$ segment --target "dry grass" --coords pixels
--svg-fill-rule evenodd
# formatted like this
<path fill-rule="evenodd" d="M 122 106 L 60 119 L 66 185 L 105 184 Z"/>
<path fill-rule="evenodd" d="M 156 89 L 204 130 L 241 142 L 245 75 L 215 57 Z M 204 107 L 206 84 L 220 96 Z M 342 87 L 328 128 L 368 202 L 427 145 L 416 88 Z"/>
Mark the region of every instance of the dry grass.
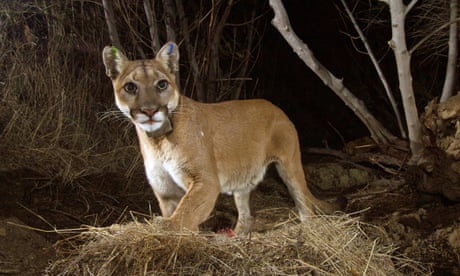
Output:
<path fill-rule="evenodd" d="M 263 233 L 254 233 L 248 238 L 227 238 L 218 234 L 177 233 L 163 232 L 155 219 L 143 223 L 135 221 L 127 224 L 101 228 L 89 227 L 78 235 L 60 242 L 57 246 L 61 258 L 48 268 L 48 272 L 53 275 L 190 275 L 244 275 L 248 274 L 259 275 L 422 275 L 428 275 L 429 271 L 420 264 L 405 258 L 395 256 L 393 247 L 387 244 L 384 232 L 379 228 L 363 224 L 358 219 L 343 215 L 330 217 L 313 217 L 309 223 L 303 224 L 288 222 L 277 229 Z"/>
<path fill-rule="evenodd" d="M 116 171 L 127 171 L 127 175 L 133 172 L 132 168 L 140 168 L 141 164 L 134 135 L 129 127 L 129 123 L 120 121 L 117 116 L 105 116 L 97 115 L 114 108 L 110 82 L 105 75 L 99 51 L 108 40 L 94 32 L 99 23 L 103 22 L 101 15 L 84 12 L 88 5 L 96 5 L 89 2 L 80 5 L 76 2 L 68 1 L 61 2 L 49 1 L 33 2 L 3 1 L 0 5 L 1 26 L 0 37 L 0 79 L 4 80 L 0 85 L 1 90 L 0 99 L 0 170 L 29 169 L 57 183 L 70 184 L 85 176 Z"/>

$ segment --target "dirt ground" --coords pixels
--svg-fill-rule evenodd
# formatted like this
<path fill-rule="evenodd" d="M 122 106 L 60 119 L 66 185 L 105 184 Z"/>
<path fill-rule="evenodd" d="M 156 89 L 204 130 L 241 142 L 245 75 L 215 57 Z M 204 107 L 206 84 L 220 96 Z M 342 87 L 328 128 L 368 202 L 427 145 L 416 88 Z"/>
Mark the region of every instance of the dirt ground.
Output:
<path fill-rule="evenodd" d="M 121 175 L 105 175 L 88 177 L 71 186 L 64 187 L 31 171 L 16 171 L 0 172 L 0 275 L 42 275 L 49 263 L 57 258 L 53 244 L 57 241 L 77 233 L 66 230 L 77 229 L 82 225 L 105 226 L 132 220 L 133 216 L 140 216 L 158 212 L 157 204 L 149 187 L 141 174 L 137 183 L 126 186 L 126 179 Z M 349 199 L 345 212 L 354 213 L 364 221 L 382 227 L 393 241 L 399 253 L 432 266 L 435 275 L 460 275 L 460 204 L 449 202 L 441 197 L 418 193 L 398 178 L 384 179 L 367 170 L 366 179 L 356 182 L 353 187 L 346 188 L 334 186 L 325 191 L 315 188 L 314 192 L 325 199 L 340 194 Z M 286 189 L 273 172 L 269 171 L 268 176 L 253 194 L 251 203 L 256 215 L 255 231 L 265 231 L 278 222 L 284 221 L 292 214 L 293 204 Z M 230 196 L 221 196 L 211 218 L 203 225 L 204 229 L 215 231 L 235 225 L 236 211 Z M 340 180 L 351 179 L 358 174 L 352 170 L 343 171 L 343 165 L 333 164 L 332 168 L 341 172 Z M 314 171 L 318 172 L 319 168 L 332 167 L 330 162 L 315 166 Z M 307 176 L 317 182 L 314 174 L 309 173 L 306 165 Z"/>

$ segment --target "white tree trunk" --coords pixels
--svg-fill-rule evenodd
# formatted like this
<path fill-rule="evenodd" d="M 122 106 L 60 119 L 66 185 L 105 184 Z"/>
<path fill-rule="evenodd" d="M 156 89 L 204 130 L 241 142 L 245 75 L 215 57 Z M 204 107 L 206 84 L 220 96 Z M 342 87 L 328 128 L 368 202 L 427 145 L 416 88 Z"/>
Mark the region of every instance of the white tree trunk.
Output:
<path fill-rule="evenodd" d="M 315 58 L 312 52 L 306 44 L 293 32 L 285 9 L 281 1 L 282 0 L 270 0 L 269 2 L 275 14 L 272 23 L 278 30 L 295 52 L 308 67 L 330 88 L 331 88 L 365 125 L 369 131 L 372 139 L 378 143 L 386 144 L 396 139 L 390 132 L 383 127 L 380 123 L 368 110 L 362 101 L 354 96 L 343 84 L 342 80 L 337 78 Z"/>
<path fill-rule="evenodd" d="M 392 33 L 392 38 L 389 43 L 394 52 L 397 66 L 400 92 L 402 98 L 408 131 L 410 145 L 412 156 L 411 161 L 415 162 L 419 160 L 422 155 L 424 147 L 422 141 L 422 130 L 413 90 L 412 79 L 410 64 L 411 56 L 407 48 L 406 42 L 405 25 L 405 18 L 407 14 L 417 1 L 413 0 L 406 7 L 402 0 L 381 0 L 389 5 L 390 10 Z"/>
<path fill-rule="evenodd" d="M 449 30 L 449 39 L 448 60 L 445 81 L 443 87 L 442 94 L 439 102 L 444 102 L 450 97 L 451 97 L 454 91 L 456 76 L 456 67 L 458 52 L 458 38 L 457 34 L 458 22 L 456 21 L 457 17 L 457 0 L 450 0 L 450 20 L 451 24 Z"/>

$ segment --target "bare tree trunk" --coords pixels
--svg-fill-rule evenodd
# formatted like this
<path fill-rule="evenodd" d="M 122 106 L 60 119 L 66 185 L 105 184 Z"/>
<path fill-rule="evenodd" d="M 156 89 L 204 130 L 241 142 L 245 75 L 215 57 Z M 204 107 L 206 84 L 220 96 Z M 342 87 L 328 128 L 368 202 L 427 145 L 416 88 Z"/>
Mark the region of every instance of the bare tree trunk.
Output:
<path fill-rule="evenodd" d="M 217 80 L 219 65 L 219 47 L 224 27 L 229 15 L 233 4 L 233 0 L 228 0 L 227 4 L 221 16 L 219 21 L 217 23 L 213 23 L 214 28 L 210 29 L 210 33 L 208 34 L 210 37 L 210 55 L 208 76 L 209 78 L 209 83 L 207 91 L 207 102 L 213 102 L 216 100 L 217 90 Z M 219 15 L 218 11 L 214 11 L 214 16 Z M 213 22 L 214 21 L 219 18 L 214 18 Z"/>
<path fill-rule="evenodd" d="M 154 5 L 152 5 L 151 4 L 150 0 L 144 0 L 144 9 L 146 16 L 149 28 L 151 43 L 152 50 L 154 54 L 159 50 L 161 45 L 160 44 L 158 33 L 158 27 L 156 23 L 155 16 Z M 154 0 L 152 0 L 153 4 L 154 4 Z"/>
<path fill-rule="evenodd" d="M 405 20 L 406 16 L 413 6 L 416 4 L 417 0 L 412 0 L 406 7 L 402 0 L 380 0 L 389 5 L 390 11 L 392 31 L 392 38 L 389 43 L 393 50 L 394 51 L 398 73 L 399 85 L 401 95 L 408 129 L 409 139 L 412 156 L 411 161 L 414 162 L 418 161 L 422 156 L 424 147 L 422 141 L 422 129 L 416 104 L 415 99 L 412 82 L 412 77 L 410 65 L 411 56 L 407 48 L 406 42 L 405 25 Z"/>
<path fill-rule="evenodd" d="M 108 26 L 109 35 L 113 46 L 114 46 L 124 52 L 124 50 L 120 42 L 115 22 L 114 14 L 111 0 L 102 0 L 103 5 L 104 9 L 105 18 Z"/>
<path fill-rule="evenodd" d="M 200 78 L 200 72 L 196 58 L 194 48 L 191 42 L 190 38 L 188 22 L 185 14 L 183 5 L 182 0 L 176 0 L 176 6 L 178 14 L 179 20 L 179 24 L 180 24 L 184 41 L 184 45 L 186 50 L 187 56 L 190 63 L 190 68 L 193 79 L 193 83 L 192 87 L 194 87 L 196 91 L 197 95 L 197 99 L 202 102 L 206 102 L 206 95 L 203 86 L 203 84 Z"/>
<path fill-rule="evenodd" d="M 457 9 L 458 11 L 457 2 L 459 0 L 450 0 L 450 20 L 451 24 L 449 30 L 449 39 L 448 60 L 445 81 L 443 87 L 442 94 L 440 99 L 440 103 L 446 101 L 453 94 L 455 86 L 456 72 L 456 66 L 458 54 L 458 39 L 457 35 L 458 23 L 455 21 L 457 17 Z"/>
<path fill-rule="evenodd" d="M 357 98 L 343 85 L 343 81 L 337 78 L 315 58 L 308 45 L 302 42 L 292 30 L 286 11 L 281 1 L 282 0 L 270 0 L 269 2 L 275 14 L 272 23 L 278 30 L 296 53 L 315 74 L 342 99 L 346 105 L 350 107 L 355 114 L 365 125 L 369 131 L 372 139 L 378 143 L 386 144 L 396 139 L 390 132 L 383 127 L 380 123 L 367 109 L 363 102 Z"/>
<path fill-rule="evenodd" d="M 367 52 L 375 68 L 385 90 L 394 112 L 400 130 L 401 138 L 406 139 L 407 137 L 397 105 L 390 87 L 385 76 L 382 71 L 378 62 L 374 55 L 372 50 L 367 40 L 356 21 L 345 0 L 341 0 L 342 4 L 344 7 L 353 25 L 366 49 Z"/>
<path fill-rule="evenodd" d="M 165 11 L 165 23 L 166 27 L 167 39 L 169 41 L 176 41 L 176 35 L 175 31 L 176 23 L 176 16 L 175 12 L 174 3 L 172 0 L 163 0 L 163 4 Z"/>

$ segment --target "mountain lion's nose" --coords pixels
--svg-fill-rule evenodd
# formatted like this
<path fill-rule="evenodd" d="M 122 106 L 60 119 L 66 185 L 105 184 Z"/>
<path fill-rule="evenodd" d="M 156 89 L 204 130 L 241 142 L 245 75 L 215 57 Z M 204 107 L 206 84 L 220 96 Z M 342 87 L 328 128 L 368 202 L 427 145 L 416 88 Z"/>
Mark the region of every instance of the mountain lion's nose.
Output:
<path fill-rule="evenodd" d="M 148 116 L 151 117 L 159 110 L 157 109 L 149 108 L 148 108 L 141 109 L 142 112 Z"/>

